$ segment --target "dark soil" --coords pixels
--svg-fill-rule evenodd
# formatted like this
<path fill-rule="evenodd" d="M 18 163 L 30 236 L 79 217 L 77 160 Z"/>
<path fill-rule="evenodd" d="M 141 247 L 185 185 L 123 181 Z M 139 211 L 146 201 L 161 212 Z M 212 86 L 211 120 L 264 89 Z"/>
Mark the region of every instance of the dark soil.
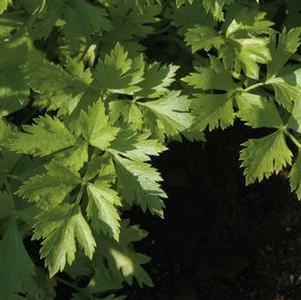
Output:
<path fill-rule="evenodd" d="M 164 177 L 164 188 L 170 197 L 166 203 L 165 219 L 161 220 L 151 216 L 146 216 L 137 209 L 131 215 L 132 222 L 141 224 L 141 227 L 149 231 L 149 236 L 142 242 L 138 243 L 139 250 L 152 257 L 152 262 L 146 266 L 154 281 L 155 288 L 140 289 L 136 286 L 125 288 L 125 292 L 130 300 L 223 300 L 227 299 L 236 300 L 301 300 L 301 205 L 290 191 L 286 171 L 261 183 L 245 187 L 242 168 L 240 168 L 238 156 L 241 148 L 240 144 L 248 138 L 249 132 L 238 123 L 234 128 L 223 131 L 218 131 L 208 134 L 206 144 L 184 142 L 170 145 L 170 149 L 154 162 Z"/>

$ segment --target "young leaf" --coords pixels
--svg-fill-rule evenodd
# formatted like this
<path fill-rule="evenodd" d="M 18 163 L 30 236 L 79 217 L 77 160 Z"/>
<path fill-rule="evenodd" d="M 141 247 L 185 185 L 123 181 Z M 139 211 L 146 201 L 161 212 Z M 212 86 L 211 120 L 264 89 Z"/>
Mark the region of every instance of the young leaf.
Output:
<path fill-rule="evenodd" d="M 94 74 L 94 86 L 100 89 L 104 90 L 108 90 L 114 93 L 129 94 L 130 95 L 142 89 L 136 85 L 143 80 L 144 66 L 143 56 L 140 56 L 133 60 L 128 57 L 128 53 L 118 42 L 112 51 L 111 51 L 110 55 L 106 55 L 104 61 L 97 64 Z"/>
<path fill-rule="evenodd" d="M 88 108 L 87 112 L 83 111 L 81 113 L 79 121 L 81 126 L 80 127 L 81 132 L 85 139 L 91 145 L 100 149 L 105 150 L 115 138 L 119 130 L 119 128 L 111 127 L 108 122 L 108 118 L 105 113 L 105 110 L 103 102 L 99 100 L 95 104 Z"/>
<path fill-rule="evenodd" d="M 65 204 L 57 207 L 53 210 L 43 212 L 38 217 L 34 227 L 33 239 L 39 239 L 43 238 L 41 252 L 41 258 L 45 258 L 45 264 L 49 269 L 50 278 L 58 272 L 63 270 L 67 262 L 70 266 L 72 264 L 75 258 L 76 248 L 76 241 L 78 242 L 84 251 L 86 256 L 92 259 L 96 244 L 90 228 L 82 214 L 79 207 L 75 207 L 72 205 Z"/>

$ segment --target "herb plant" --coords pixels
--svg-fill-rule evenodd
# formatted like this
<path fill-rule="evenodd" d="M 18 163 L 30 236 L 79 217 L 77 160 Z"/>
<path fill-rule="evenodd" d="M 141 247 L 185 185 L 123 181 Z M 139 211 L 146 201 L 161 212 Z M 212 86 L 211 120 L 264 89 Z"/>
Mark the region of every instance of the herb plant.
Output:
<path fill-rule="evenodd" d="M 152 166 L 151 157 L 166 151 L 169 142 L 185 140 L 204 142 L 207 131 L 227 128 L 239 120 L 260 133 L 260 137 L 248 139 L 243 143 L 240 157 L 247 184 L 262 180 L 287 168 L 292 191 L 301 199 L 301 74 L 299 49 L 301 29 L 296 22 L 301 6 L 298 0 L 259 1 L 251 0 L 179 0 L 173 1 L 133 0 L 0 0 L 0 144 L 1 148 L 0 169 L 1 194 L 0 199 L 0 290 L 2 299 L 55 299 L 57 282 L 73 287 L 73 300 L 96 299 L 125 299 L 114 295 L 125 283 L 152 286 L 152 280 L 142 266 L 149 261 L 149 257 L 135 251 L 134 244 L 147 236 L 144 231 L 123 217 L 123 213 L 137 204 L 143 211 L 163 218 L 165 194 L 160 185 L 162 179 L 159 172 Z"/>

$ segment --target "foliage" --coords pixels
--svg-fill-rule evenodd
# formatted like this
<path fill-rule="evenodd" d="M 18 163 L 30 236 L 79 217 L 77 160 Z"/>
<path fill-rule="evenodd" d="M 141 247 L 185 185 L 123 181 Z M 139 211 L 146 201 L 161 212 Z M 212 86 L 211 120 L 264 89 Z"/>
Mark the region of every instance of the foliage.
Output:
<path fill-rule="evenodd" d="M 167 197 L 161 186 L 162 178 L 150 159 L 167 150 L 168 142 L 186 140 L 203 142 L 206 133 L 219 128 L 226 129 L 240 120 L 255 133 L 243 143 L 240 158 L 247 184 L 262 180 L 288 167 L 291 190 L 301 199 L 301 75 L 299 47 L 301 42 L 301 28 L 295 23 L 301 8 L 298 1 L 212 0 L 178 0 L 174 1 L 136 0 L 63 0 L 0 0 L 0 145 L 1 149 L 0 200 L 0 289 L 5 299 L 55 299 L 57 282 L 72 287 L 74 300 L 93 299 L 125 299 L 116 290 L 136 281 L 139 286 L 153 286 L 152 280 L 142 266 L 149 261 L 148 257 L 135 251 L 134 244 L 145 237 L 146 233 L 124 217 L 124 212 L 136 206 L 159 217 L 164 217 L 164 201 Z M 31 250 L 38 243 L 40 257 Z M 85 286 L 78 284 L 83 277 L 88 279 Z M 279 20 L 278 13 L 285 11 L 285 18 Z M 45 261 L 45 268 L 38 267 L 41 259 Z"/>

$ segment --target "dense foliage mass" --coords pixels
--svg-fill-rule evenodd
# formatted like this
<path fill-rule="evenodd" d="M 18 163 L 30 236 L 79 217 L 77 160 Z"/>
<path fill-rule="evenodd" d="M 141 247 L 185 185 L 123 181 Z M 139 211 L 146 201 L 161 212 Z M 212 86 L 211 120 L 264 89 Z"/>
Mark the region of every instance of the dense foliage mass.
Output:
<path fill-rule="evenodd" d="M 142 267 L 150 258 L 135 251 L 134 244 L 145 237 L 146 233 L 121 215 L 134 205 L 139 205 L 143 211 L 162 217 L 166 195 L 160 186 L 162 179 L 151 163 L 151 158 L 166 150 L 168 142 L 185 138 L 191 141 L 205 141 L 205 130 L 226 129 L 238 119 L 253 129 L 266 128 L 265 135 L 244 141 L 240 155 L 247 184 L 263 180 L 287 167 L 292 190 L 301 198 L 301 73 L 299 53 L 301 28 L 296 23 L 300 18 L 301 5 L 298 0 L 261 1 L 249 0 L 178 0 L 174 1 L 132 0 L 0 0 L 0 143 L 1 147 L 0 170 L 1 195 L 0 200 L 0 290 L 2 299 L 55 299 L 57 281 L 73 286 L 75 292 L 72 299 L 124 299 L 111 292 L 135 281 L 140 285 L 152 286 L 152 280 Z M 29 241 L 39 240 L 39 258 L 32 250 L 37 244 Z"/>

